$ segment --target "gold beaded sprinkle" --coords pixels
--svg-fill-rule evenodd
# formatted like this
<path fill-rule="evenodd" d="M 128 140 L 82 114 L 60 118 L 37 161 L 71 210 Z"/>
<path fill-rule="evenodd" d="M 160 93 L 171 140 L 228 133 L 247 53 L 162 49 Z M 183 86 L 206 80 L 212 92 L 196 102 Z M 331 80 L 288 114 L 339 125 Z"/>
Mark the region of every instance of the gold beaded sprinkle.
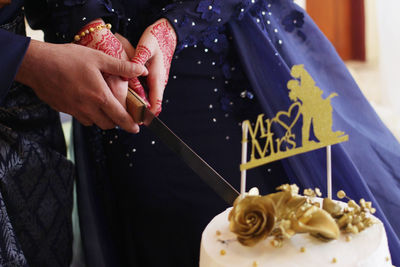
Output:
<path fill-rule="evenodd" d="M 332 263 L 337 263 L 337 259 L 335 257 L 332 259 Z"/>
<path fill-rule="evenodd" d="M 350 237 L 352 236 L 348 235 L 346 237 L 346 242 L 350 242 L 352 238 Z"/>
<path fill-rule="evenodd" d="M 361 206 L 361 207 L 366 208 L 366 203 L 365 199 L 361 198 L 359 201 L 359 202 Z"/>
<path fill-rule="evenodd" d="M 282 241 L 274 239 L 275 240 L 271 240 L 270 243 L 273 247 L 277 248 L 282 246 Z"/>
<path fill-rule="evenodd" d="M 254 267 L 258 267 L 258 263 L 255 261 L 254 261 L 252 266 Z"/>
<path fill-rule="evenodd" d="M 301 247 L 300 250 L 300 252 L 304 253 L 306 250 L 306 248 L 305 247 Z"/>
<path fill-rule="evenodd" d="M 386 262 L 390 261 L 390 258 L 388 256 L 385 258 Z"/>
<path fill-rule="evenodd" d="M 315 192 L 318 197 L 321 197 L 322 195 L 322 194 L 319 188 L 315 188 Z"/>
<path fill-rule="evenodd" d="M 222 235 L 221 234 L 221 233 L 218 229 L 216 232 L 217 237 L 218 236 Z"/>
<path fill-rule="evenodd" d="M 220 255 L 222 255 L 222 256 L 226 254 L 226 252 L 223 248 L 221 251 L 220 249 Z"/>
<path fill-rule="evenodd" d="M 337 197 L 340 199 L 344 199 L 342 198 L 346 197 L 346 193 L 342 190 L 341 190 L 337 192 Z"/>

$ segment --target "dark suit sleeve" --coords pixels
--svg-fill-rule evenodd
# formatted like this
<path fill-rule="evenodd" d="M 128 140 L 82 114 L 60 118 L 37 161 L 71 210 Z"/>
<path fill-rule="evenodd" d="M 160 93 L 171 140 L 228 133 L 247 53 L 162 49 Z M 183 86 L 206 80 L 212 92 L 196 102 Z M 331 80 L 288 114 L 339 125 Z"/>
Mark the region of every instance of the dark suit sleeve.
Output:
<path fill-rule="evenodd" d="M 14 34 L 4 30 L 0 29 L 0 104 L 7 93 L 14 79 L 20 65 L 30 42 L 30 38 Z"/>

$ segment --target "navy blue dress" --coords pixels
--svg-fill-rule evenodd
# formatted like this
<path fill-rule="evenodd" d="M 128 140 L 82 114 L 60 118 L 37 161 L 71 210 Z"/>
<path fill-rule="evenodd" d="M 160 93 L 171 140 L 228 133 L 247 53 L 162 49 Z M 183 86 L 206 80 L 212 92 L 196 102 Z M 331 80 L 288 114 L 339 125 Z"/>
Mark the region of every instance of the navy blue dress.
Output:
<path fill-rule="evenodd" d="M 0 9 L 0 266 L 69 266 L 72 258 L 72 225 L 71 221 L 74 168 L 71 162 L 65 158 L 66 151 L 64 138 L 58 113 L 40 100 L 31 88 L 13 81 L 30 41 L 25 35 L 24 15 L 22 9 L 22 1 L 13 0 L 11 5 Z"/>
<path fill-rule="evenodd" d="M 324 98 L 335 91 L 340 96 L 332 100 L 334 129 L 344 131 L 350 136 L 350 141 L 332 147 L 334 192 L 343 188 L 352 199 L 364 198 L 373 202 L 378 216 L 385 224 L 394 265 L 400 264 L 399 250 L 400 219 L 397 215 L 400 211 L 400 145 L 380 120 L 362 94 L 332 46 L 302 9 L 289 0 L 242 0 L 152 1 L 76 1 L 57 1 L 57 7 L 51 7 L 57 15 L 53 19 L 58 22 L 44 28 L 47 40 L 58 42 L 70 41 L 80 27 L 98 16 L 113 24 L 113 30 L 120 32 L 135 45 L 144 29 L 160 17 L 166 17 L 175 28 L 179 41 L 165 94 L 161 119 L 231 183 L 237 188 L 239 183 L 240 140 L 241 132 L 239 124 L 243 119 L 254 119 L 261 111 L 271 118 L 280 110 L 287 110 L 291 103 L 286 85 L 291 78 L 290 70 L 293 65 L 303 64 L 324 92 Z M 211 218 L 228 206 L 153 135 L 144 128 L 138 135 L 131 135 L 121 130 L 103 131 L 95 127 L 85 128 L 75 122 L 75 155 L 79 174 L 78 187 L 81 227 L 87 262 L 91 266 L 197 266 L 201 231 Z M 317 150 L 249 171 L 248 186 L 258 186 L 263 194 L 272 191 L 276 185 L 290 181 L 298 184 L 301 188 L 318 187 L 325 192 L 325 150 Z M 31 21 L 33 26 L 41 27 L 47 17 Z M 276 134 L 282 134 L 279 129 L 275 129 Z M 297 129 L 295 135 L 302 136 Z"/>

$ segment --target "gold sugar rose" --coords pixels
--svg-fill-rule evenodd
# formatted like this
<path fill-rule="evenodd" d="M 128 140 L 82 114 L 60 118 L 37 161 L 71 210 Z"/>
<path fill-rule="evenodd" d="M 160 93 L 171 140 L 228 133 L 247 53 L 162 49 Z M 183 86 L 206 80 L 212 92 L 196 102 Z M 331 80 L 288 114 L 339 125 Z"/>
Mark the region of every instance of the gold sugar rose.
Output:
<path fill-rule="evenodd" d="M 275 221 L 275 208 L 272 200 L 266 197 L 258 196 L 246 196 L 244 199 L 237 198 L 230 213 L 228 218 L 230 222 L 230 230 L 237 235 L 237 238 L 240 243 L 246 246 L 253 246 L 260 241 L 268 237 L 268 236 L 274 227 Z"/>

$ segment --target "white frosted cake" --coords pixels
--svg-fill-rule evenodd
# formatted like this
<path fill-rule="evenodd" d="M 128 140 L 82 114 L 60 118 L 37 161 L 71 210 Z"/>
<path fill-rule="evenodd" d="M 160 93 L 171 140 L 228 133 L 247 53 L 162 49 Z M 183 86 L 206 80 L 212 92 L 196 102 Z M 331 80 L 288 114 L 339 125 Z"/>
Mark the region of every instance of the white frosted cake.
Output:
<path fill-rule="evenodd" d="M 279 246 L 273 246 L 274 238 L 269 233 L 267 237 L 248 246 L 243 245 L 238 240 L 238 236 L 231 231 L 232 227 L 229 220 L 232 208 L 230 208 L 215 217 L 208 225 L 202 234 L 200 257 L 200 267 L 237 267 L 292 266 L 314 266 L 318 267 L 323 266 L 375 267 L 392 266 L 385 230 L 382 222 L 372 215 L 373 223 L 356 234 L 346 232 L 342 230 L 336 239 L 326 242 L 316 238 L 308 233 L 298 233 L 294 234 L 289 238 L 282 241 Z M 340 206 L 347 205 L 341 202 Z"/>

